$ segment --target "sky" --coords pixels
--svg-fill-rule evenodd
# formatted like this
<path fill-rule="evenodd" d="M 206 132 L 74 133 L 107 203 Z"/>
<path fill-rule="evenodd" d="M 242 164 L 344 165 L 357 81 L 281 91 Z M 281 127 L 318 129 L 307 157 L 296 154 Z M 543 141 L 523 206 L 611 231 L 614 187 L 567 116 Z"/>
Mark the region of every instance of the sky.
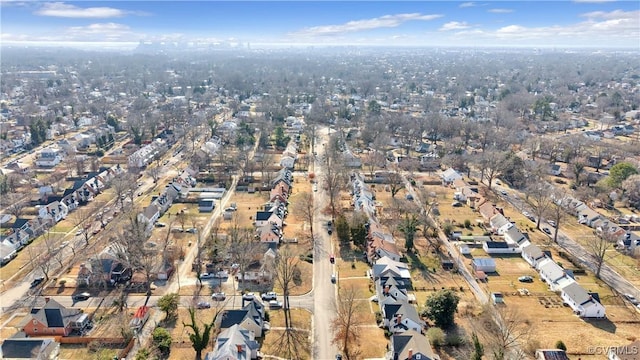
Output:
<path fill-rule="evenodd" d="M 251 44 L 251 48 L 263 46 L 353 45 L 374 46 L 528 47 L 547 48 L 623 48 L 640 51 L 640 1 L 585 0 L 559 1 L 401 1 L 78 1 L 38 1 L 0 0 L 1 40 L 2 45 L 24 44 L 117 47 L 133 47 L 141 41 Z"/>

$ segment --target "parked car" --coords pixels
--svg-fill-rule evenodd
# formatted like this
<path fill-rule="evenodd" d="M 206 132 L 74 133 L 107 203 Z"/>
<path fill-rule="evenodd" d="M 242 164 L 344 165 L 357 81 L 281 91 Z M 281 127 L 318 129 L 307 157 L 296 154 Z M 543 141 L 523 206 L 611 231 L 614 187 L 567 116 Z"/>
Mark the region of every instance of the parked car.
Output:
<path fill-rule="evenodd" d="M 224 279 L 229 277 L 229 275 L 227 271 L 221 270 L 223 271 L 219 271 L 213 274 L 214 278 L 217 278 Z"/>
<path fill-rule="evenodd" d="M 215 277 L 216 276 L 212 273 L 205 272 L 200 275 L 200 279 L 211 279 Z"/>
<path fill-rule="evenodd" d="M 205 301 L 201 301 L 197 303 L 196 307 L 199 309 L 207 309 L 211 307 L 211 304 L 208 302 Z"/>
<path fill-rule="evenodd" d="M 329 259 L 331 264 L 334 264 L 335 262 L 335 256 L 332 254 Z"/>
<path fill-rule="evenodd" d="M 226 296 L 224 292 L 216 292 L 218 293 L 213 293 L 211 297 L 213 300 L 220 301 L 224 301 L 226 298 Z"/>
<path fill-rule="evenodd" d="M 195 228 L 190 228 L 185 231 L 188 233 L 195 233 L 193 234 L 197 233 L 197 229 Z"/>
<path fill-rule="evenodd" d="M 336 283 L 337 278 L 335 273 L 334 272 L 331 276 L 331 281 L 332 283 Z"/>
<path fill-rule="evenodd" d="M 276 292 L 270 291 L 272 292 L 263 293 L 261 296 L 262 300 L 269 301 L 273 300 L 277 300 L 277 296 Z"/>
<path fill-rule="evenodd" d="M 628 293 L 623 295 L 626 299 L 634 305 L 636 305 L 640 304 L 640 302 L 632 295 Z"/>
<path fill-rule="evenodd" d="M 556 222 L 552 220 L 548 220 L 547 223 L 553 227 L 556 227 Z"/>
<path fill-rule="evenodd" d="M 166 224 L 161 222 L 158 222 L 154 225 L 157 227 L 166 227 Z"/>
<path fill-rule="evenodd" d="M 253 292 L 249 292 L 242 295 L 243 300 L 249 300 L 249 301 L 254 299 L 255 298 L 255 294 Z"/>
<path fill-rule="evenodd" d="M 508 194 L 506 190 L 502 189 L 501 191 L 500 189 L 500 194 L 504 196 L 508 196 Z"/>
<path fill-rule="evenodd" d="M 552 235 L 551 231 L 549 230 L 551 229 L 544 227 L 546 228 L 541 229 L 544 230 L 542 231 L 549 235 Z"/>
<path fill-rule="evenodd" d="M 270 309 L 279 309 L 283 307 L 283 303 L 280 301 L 276 300 L 272 300 L 268 302 L 268 304 Z"/>
<path fill-rule="evenodd" d="M 342 360 L 342 355 L 341 354 L 337 354 L 335 358 L 337 360 Z"/>
<path fill-rule="evenodd" d="M 88 300 L 91 296 L 91 294 L 87 292 L 82 292 L 84 293 L 80 293 L 73 296 L 73 299 L 76 301 L 81 301 Z"/>
<path fill-rule="evenodd" d="M 462 205 L 462 203 L 458 201 L 453 201 L 455 202 L 452 202 L 451 206 L 454 207 L 461 207 Z"/>
<path fill-rule="evenodd" d="M 33 288 L 34 288 L 43 282 L 45 278 L 41 276 L 40 277 L 36 277 L 31 283 L 30 287 Z"/>
<path fill-rule="evenodd" d="M 530 283 L 534 281 L 533 277 L 529 276 L 522 276 L 518 278 L 518 281 L 523 282 Z"/>

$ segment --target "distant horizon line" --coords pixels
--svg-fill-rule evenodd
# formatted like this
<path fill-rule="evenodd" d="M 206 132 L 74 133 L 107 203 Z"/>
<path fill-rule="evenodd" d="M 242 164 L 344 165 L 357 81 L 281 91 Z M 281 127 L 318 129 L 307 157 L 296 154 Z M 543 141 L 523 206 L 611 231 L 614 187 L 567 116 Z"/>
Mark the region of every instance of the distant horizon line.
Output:
<path fill-rule="evenodd" d="M 431 49 L 435 48 L 458 49 L 514 49 L 521 50 L 525 49 L 536 50 L 571 50 L 640 52 L 640 47 L 620 47 L 613 46 L 609 47 L 577 45 L 486 45 L 479 46 L 471 45 L 456 45 L 400 44 L 396 45 L 390 44 L 334 43 L 289 43 L 267 42 L 211 42 L 189 41 L 142 41 L 132 42 L 68 41 L 21 41 L 17 42 L 0 42 L 0 48 L 75 48 L 79 50 L 101 50 L 106 51 L 120 50 L 135 51 L 142 45 L 160 45 L 169 49 L 180 46 L 180 50 L 190 49 L 197 50 L 215 49 L 220 50 L 254 50 L 277 49 L 346 48 L 415 48 Z M 87 47 L 96 47 L 88 49 Z"/>

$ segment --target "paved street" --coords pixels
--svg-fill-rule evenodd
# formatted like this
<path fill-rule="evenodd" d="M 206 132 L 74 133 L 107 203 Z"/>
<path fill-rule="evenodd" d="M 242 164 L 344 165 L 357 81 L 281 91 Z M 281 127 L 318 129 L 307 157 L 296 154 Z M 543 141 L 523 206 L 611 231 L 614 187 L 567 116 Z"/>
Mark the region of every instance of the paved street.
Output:
<path fill-rule="evenodd" d="M 329 203 L 328 196 L 322 185 L 323 171 L 324 162 L 318 160 L 323 157 L 325 148 L 328 141 L 328 128 L 321 128 L 318 132 L 319 139 L 316 143 L 315 149 L 317 153 L 314 170 L 318 184 L 318 191 L 313 193 L 316 206 L 316 212 L 314 228 L 315 234 L 313 271 L 313 327 L 312 358 L 322 360 L 334 359 L 339 349 L 332 344 L 333 333 L 330 324 L 336 313 L 336 297 L 337 285 L 331 283 L 331 275 L 334 270 L 334 265 L 330 264 L 329 257 L 333 252 L 331 239 L 326 230 L 326 222 L 332 218 L 321 213 L 322 209 Z"/>

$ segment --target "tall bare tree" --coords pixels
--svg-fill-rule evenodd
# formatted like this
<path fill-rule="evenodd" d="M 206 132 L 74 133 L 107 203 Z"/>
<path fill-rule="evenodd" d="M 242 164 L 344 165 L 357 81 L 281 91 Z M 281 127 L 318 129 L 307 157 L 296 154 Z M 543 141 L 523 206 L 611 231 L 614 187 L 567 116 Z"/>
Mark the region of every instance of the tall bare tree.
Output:
<path fill-rule="evenodd" d="M 338 294 L 336 316 L 333 321 L 334 334 L 333 343 L 341 348 L 344 357 L 348 360 L 357 359 L 361 353 L 357 347 L 360 342 L 360 332 L 358 327 L 362 324 L 362 320 L 359 314 L 359 309 L 362 304 L 358 302 L 359 292 L 355 286 L 351 285 L 349 286 L 340 287 Z"/>
<path fill-rule="evenodd" d="M 295 255 L 288 246 L 284 246 L 278 252 L 275 264 L 275 282 L 282 288 L 284 301 L 283 308 L 285 319 L 285 328 L 283 334 L 277 341 L 278 347 L 286 358 L 295 358 L 296 355 L 304 352 L 304 348 L 308 341 L 308 335 L 296 328 L 292 321 L 291 312 L 289 302 L 289 295 L 292 289 L 298 286 L 301 282 L 301 274 L 298 266 L 300 261 L 298 256 Z"/>
<path fill-rule="evenodd" d="M 523 316 L 516 307 L 487 308 L 486 307 L 480 319 L 483 323 L 484 331 L 482 331 L 487 340 L 495 360 L 513 359 L 517 360 L 527 358 L 521 349 L 535 333 L 535 329 L 529 321 L 523 318 Z"/>
<path fill-rule="evenodd" d="M 536 228 L 540 229 L 540 224 L 542 219 L 548 212 L 553 203 L 551 187 L 540 179 L 539 181 L 535 181 L 529 184 L 529 186 L 527 190 L 529 203 L 532 207 L 533 212 L 537 219 L 536 224 Z"/>
<path fill-rule="evenodd" d="M 601 230 L 600 232 L 594 232 L 594 236 L 589 238 L 587 244 L 587 249 L 593 258 L 595 262 L 596 269 L 595 274 L 597 278 L 600 278 L 600 274 L 602 267 L 606 260 L 607 252 L 612 249 L 615 244 L 615 239 L 614 234 L 611 228 Z"/>
<path fill-rule="evenodd" d="M 314 226 L 313 228 L 315 214 L 317 207 L 314 202 L 314 198 L 312 194 L 308 192 L 303 192 L 295 195 L 295 200 L 293 206 L 293 212 L 302 218 L 306 222 L 309 224 L 310 230 L 310 235 L 312 240 L 315 239 L 314 234 Z"/>

